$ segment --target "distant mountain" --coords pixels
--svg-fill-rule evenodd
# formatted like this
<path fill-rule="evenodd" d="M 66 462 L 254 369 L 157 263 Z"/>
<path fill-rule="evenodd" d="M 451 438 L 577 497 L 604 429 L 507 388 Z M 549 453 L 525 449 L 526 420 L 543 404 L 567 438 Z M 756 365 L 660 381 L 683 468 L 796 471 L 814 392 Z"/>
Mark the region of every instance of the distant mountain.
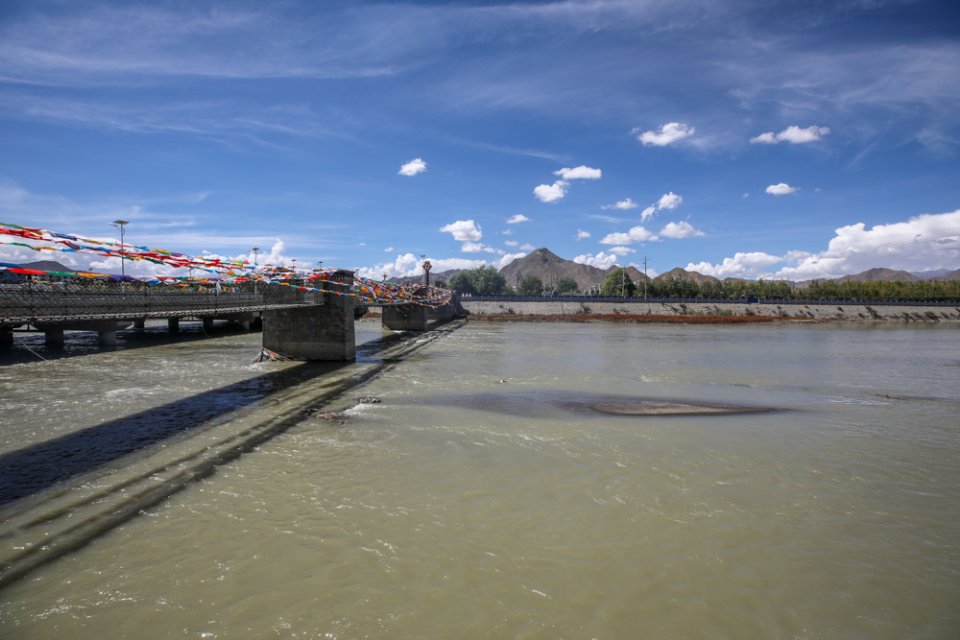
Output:
<path fill-rule="evenodd" d="M 920 278 L 909 272 L 884 268 L 875 268 L 853 275 L 849 275 L 834 279 L 838 282 L 857 281 L 876 281 L 895 282 L 893 281 L 905 282 L 918 281 Z"/>
<path fill-rule="evenodd" d="M 625 270 L 627 275 L 634 283 L 639 284 L 645 280 L 652 280 L 647 276 L 645 276 L 638 268 L 631 266 L 625 267 Z M 606 273 L 608 274 L 619 267 L 613 266 L 608 269 Z"/>
<path fill-rule="evenodd" d="M 676 280 L 691 281 L 700 284 L 707 282 L 719 283 L 720 280 L 712 276 L 704 275 L 694 271 L 687 271 L 678 267 L 659 275 L 654 279 L 655 281 Z"/>
<path fill-rule="evenodd" d="M 946 269 L 940 269 L 938 270 L 931 270 L 919 272 L 912 272 L 912 274 L 921 280 L 942 280 L 951 275 L 957 273 L 957 271 Z"/>
<path fill-rule="evenodd" d="M 501 269 L 500 272 L 505 278 L 509 286 L 516 287 L 522 279 L 528 276 L 534 276 L 540 279 L 549 291 L 558 281 L 564 278 L 570 278 L 576 282 L 579 290 L 584 290 L 602 283 L 606 275 L 604 270 L 589 265 L 581 264 L 561 258 L 546 248 L 540 248 L 523 257 L 515 260 Z"/>
<path fill-rule="evenodd" d="M 953 271 L 948 273 L 941 277 L 935 278 L 939 280 L 950 281 L 960 281 L 960 269 Z"/>
<path fill-rule="evenodd" d="M 388 278 L 388 282 L 404 285 L 423 284 L 423 273 L 412 276 L 407 276 L 396 278 Z M 440 272 L 431 272 L 430 277 L 431 284 L 441 281 L 446 281 L 462 270 L 456 269 Z"/>
<path fill-rule="evenodd" d="M 21 267 L 29 269 L 33 269 L 45 271 L 74 272 L 75 270 L 58 262 L 49 260 L 44 260 L 21 264 Z"/>

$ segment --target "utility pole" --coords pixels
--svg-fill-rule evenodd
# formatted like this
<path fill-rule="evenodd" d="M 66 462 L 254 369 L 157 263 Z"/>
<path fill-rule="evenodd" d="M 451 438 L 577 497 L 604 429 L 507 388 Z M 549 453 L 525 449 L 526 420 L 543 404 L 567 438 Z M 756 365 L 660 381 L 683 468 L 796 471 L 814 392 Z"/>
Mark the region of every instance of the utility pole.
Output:
<path fill-rule="evenodd" d="M 647 298 L 647 284 L 648 280 L 647 273 L 647 258 L 648 257 L 644 256 L 644 300 L 648 299 Z"/>
<path fill-rule="evenodd" d="M 621 277 L 621 295 L 624 299 L 625 297 L 625 269 L 621 267 L 620 267 L 622 279 Z"/>

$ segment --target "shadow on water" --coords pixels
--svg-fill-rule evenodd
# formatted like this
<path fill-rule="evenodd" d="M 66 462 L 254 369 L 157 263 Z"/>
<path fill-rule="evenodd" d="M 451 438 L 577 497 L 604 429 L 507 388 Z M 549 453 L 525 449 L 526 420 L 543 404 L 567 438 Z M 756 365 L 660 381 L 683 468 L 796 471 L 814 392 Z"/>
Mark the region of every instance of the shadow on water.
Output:
<path fill-rule="evenodd" d="M 340 362 L 306 362 L 191 396 L 157 407 L 90 427 L 53 439 L 0 455 L 0 506 L 40 492 L 73 477 L 86 473 L 150 446 L 188 432 L 200 433 L 203 429 L 213 426 L 211 421 L 219 416 L 253 404 L 279 392 L 332 373 L 352 365 L 352 361 Z M 403 357 L 383 357 L 385 350 L 415 338 L 414 334 L 397 333 L 385 335 L 357 347 L 356 362 L 383 366 L 402 361 Z M 151 339 L 146 344 L 156 344 Z"/>
<path fill-rule="evenodd" d="M 0 455 L 0 506 L 34 494 L 73 477 L 93 470 L 127 455 L 186 432 L 196 431 L 218 416 L 259 401 L 271 395 L 340 369 L 351 363 L 304 363 L 208 391 L 157 407 L 80 430 L 61 437 Z"/>

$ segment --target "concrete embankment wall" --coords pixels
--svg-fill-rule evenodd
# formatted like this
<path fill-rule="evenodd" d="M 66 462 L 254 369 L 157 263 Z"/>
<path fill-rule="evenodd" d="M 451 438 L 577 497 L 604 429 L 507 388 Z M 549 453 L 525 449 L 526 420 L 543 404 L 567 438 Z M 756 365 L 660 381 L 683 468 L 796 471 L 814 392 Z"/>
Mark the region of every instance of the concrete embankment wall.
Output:
<path fill-rule="evenodd" d="M 960 322 L 960 306 L 929 306 L 862 304 L 835 304 L 701 303 L 660 301 L 654 302 L 633 301 L 615 302 L 573 302 L 568 300 L 520 301 L 487 301 L 464 299 L 462 305 L 477 320 L 484 316 L 537 315 L 552 316 L 575 315 L 619 315 L 682 316 L 749 316 L 791 319 L 878 322 Z"/>

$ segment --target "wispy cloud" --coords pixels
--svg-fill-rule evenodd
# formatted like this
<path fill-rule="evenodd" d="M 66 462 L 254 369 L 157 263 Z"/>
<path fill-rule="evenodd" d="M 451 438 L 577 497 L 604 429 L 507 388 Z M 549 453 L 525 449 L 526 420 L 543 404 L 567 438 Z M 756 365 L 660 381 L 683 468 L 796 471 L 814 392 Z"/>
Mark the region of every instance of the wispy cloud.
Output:
<path fill-rule="evenodd" d="M 692 136 L 696 131 L 695 127 L 683 123 L 675 122 L 670 122 L 663 125 L 657 130 L 640 131 L 639 129 L 634 129 L 633 132 L 636 136 L 638 140 L 646 146 L 653 146 L 662 147 L 671 145 Z"/>
<path fill-rule="evenodd" d="M 98 129 L 104 129 L 143 134 L 166 134 L 196 136 L 226 144 L 247 143 L 277 147 L 277 141 L 296 138 L 329 138 L 352 139 L 344 130 L 327 126 L 332 118 L 324 118 L 313 112 L 312 108 L 299 105 L 258 106 L 249 104 L 238 104 L 227 100 L 208 101 L 171 102 L 161 105 L 132 102 L 115 103 L 99 101 L 83 101 L 49 96 L 41 100 L 28 94 L 9 92 L 0 98 L 0 109 L 19 118 Z"/>

